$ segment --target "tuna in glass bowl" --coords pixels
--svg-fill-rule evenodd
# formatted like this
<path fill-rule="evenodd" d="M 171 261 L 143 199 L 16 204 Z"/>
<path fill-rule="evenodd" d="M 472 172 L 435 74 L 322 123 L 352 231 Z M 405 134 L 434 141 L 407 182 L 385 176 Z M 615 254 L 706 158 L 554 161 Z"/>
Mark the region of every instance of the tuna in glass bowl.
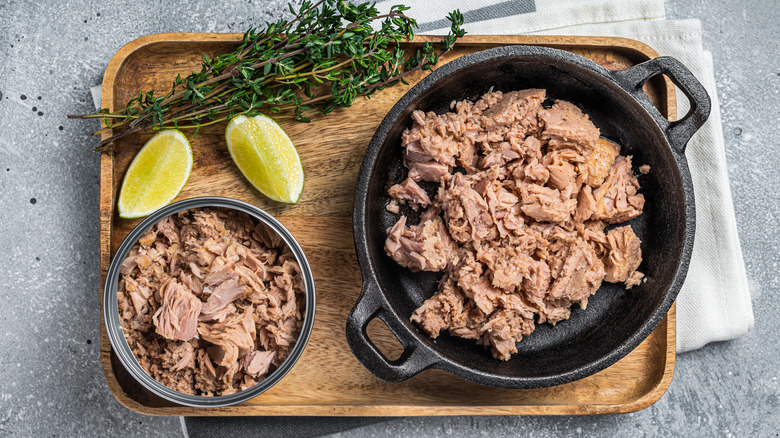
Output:
<path fill-rule="evenodd" d="M 246 401 L 266 391 L 284 377 L 301 355 L 311 334 L 315 311 L 315 288 L 310 266 L 299 244 L 284 226 L 263 210 L 242 201 L 219 197 L 199 197 L 174 203 L 147 217 L 128 234 L 114 255 L 107 274 L 103 296 L 103 315 L 112 349 L 121 363 L 135 380 L 154 394 L 181 405 L 196 407 L 222 407 Z"/>

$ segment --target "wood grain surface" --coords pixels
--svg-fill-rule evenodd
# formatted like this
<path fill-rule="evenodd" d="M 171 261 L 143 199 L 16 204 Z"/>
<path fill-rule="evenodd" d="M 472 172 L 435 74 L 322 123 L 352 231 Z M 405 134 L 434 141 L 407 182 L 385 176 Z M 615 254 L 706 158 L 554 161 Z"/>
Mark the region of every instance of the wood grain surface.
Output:
<path fill-rule="evenodd" d="M 228 156 L 224 141 L 225 123 L 202 129 L 196 139 L 189 133 L 194 155 L 193 173 L 176 200 L 206 195 L 231 197 L 252 203 L 280 219 L 301 244 L 311 265 L 317 290 L 316 322 L 309 343 L 297 364 L 277 385 L 254 399 L 232 407 L 205 409 L 182 407 L 158 398 L 134 382 L 112 352 L 101 317 L 100 353 L 104 374 L 115 397 L 126 407 L 148 415 L 313 415 L 368 416 L 550 414 L 595 414 L 630 412 L 645 408 L 659 399 L 671 383 L 675 358 L 675 307 L 643 343 L 618 363 L 588 378 L 551 388 L 528 390 L 503 390 L 470 383 L 438 370 L 428 370 L 401 384 L 388 384 L 371 375 L 352 355 L 343 333 L 347 316 L 361 290 L 361 276 L 353 244 L 351 213 L 358 172 L 367 145 L 389 108 L 425 74 L 419 73 L 409 78 L 410 86 L 400 85 L 380 91 L 369 99 L 359 99 L 351 108 L 339 109 L 326 117 L 315 116 L 308 125 L 283 116 L 277 118 L 298 149 L 306 177 L 305 188 L 298 205 L 279 205 L 263 197 L 245 181 Z M 176 74 L 186 75 L 199 68 L 203 54 L 211 56 L 231 51 L 241 41 L 241 34 L 157 34 L 134 40 L 119 50 L 110 63 L 104 75 L 102 105 L 113 110 L 121 107 L 140 90 L 156 89 L 166 92 Z M 658 55 L 644 43 L 620 38 L 536 36 L 467 36 L 462 39 L 442 63 L 468 53 L 502 45 L 519 44 L 547 46 L 571 51 L 612 69 L 623 69 Z M 152 134 L 134 134 L 116 142 L 116 155 L 101 155 L 100 225 L 101 294 L 110 259 L 126 235 L 139 221 L 118 218 L 115 208 L 118 186 L 131 159 Z M 663 114 L 676 115 L 674 87 L 666 78 L 658 77 L 646 83 L 645 90 Z M 369 327 L 369 335 L 389 357 L 400 352 L 399 344 L 380 322 Z M 409 46 L 437 38 L 417 37 Z"/>

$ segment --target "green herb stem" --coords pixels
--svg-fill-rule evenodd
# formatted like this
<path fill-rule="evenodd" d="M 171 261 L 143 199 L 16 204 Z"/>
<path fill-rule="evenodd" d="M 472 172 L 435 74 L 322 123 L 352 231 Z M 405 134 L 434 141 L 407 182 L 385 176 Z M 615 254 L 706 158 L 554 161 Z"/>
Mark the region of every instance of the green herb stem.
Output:
<path fill-rule="evenodd" d="M 342 0 L 320 0 L 316 3 L 305 0 L 297 11 L 290 5 L 294 18 L 270 23 L 260 32 L 250 28 L 235 51 L 212 58 L 204 56 L 201 70 L 185 77 L 177 76 L 172 86 L 164 95 L 156 96 L 154 90 L 140 92 L 120 110 L 111 112 L 106 108 L 95 114 L 67 116 L 71 118 L 100 118 L 104 126 L 93 135 L 111 130 L 114 134 L 104 139 L 96 150 L 112 152 L 115 140 L 147 129 L 179 128 L 196 130 L 244 114 L 250 117 L 266 112 L 292 111 L 298 121 L 309 122 L 307 115 L 315 111 L 326 115 L 338 107 L 349 107 L 359 96 L 369 96 L 378 90 L 403 82 L 413 72 L 430 69 L 464 35 L 462 14 L 457 10 L 447 15 L 451 24 L 450 33 L 437 44 L 426 42 L 407 53 L 400 44 L 413 38 L 417 22 L 403 13 L 410 8 L 402 5 L 393 6 L 388 13 L 379 15 L 374 3 L 352 4 Z M 371 23 L 380 20 L 376 32 Z"/>

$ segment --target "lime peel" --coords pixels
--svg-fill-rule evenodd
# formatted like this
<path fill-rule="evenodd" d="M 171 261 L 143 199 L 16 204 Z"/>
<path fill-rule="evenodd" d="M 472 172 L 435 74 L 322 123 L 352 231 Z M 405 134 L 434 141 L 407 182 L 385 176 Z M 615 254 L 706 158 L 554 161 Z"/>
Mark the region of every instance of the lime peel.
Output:
<path fill-rule="evenodd" d="M 170 203 L 179 193 L 187 181 L 191 173 L 193 162 L 193 156 L 191 147 L 185 136 L 179 130 L 162 130 L 149 140 L 136 155 L 130 165 L 123 180 L 117 204 L 120 218 L 136 218 L 147 216 L 162 207 Z"/>
<path fill-rule="evenodd" d="M 259 115 L 251 118 L 245 115 L 240 115 L 233 118 L 226 128 L 225 135 L 229 153 L 234 162 L 247 180 L 261 193 L 274 201 L 289 204 L 296 204 L 301 196 L 304 184 L 304 175 L 299 156 L 291 140 L 279 125 L 272 119 L 264 115 Z"/>

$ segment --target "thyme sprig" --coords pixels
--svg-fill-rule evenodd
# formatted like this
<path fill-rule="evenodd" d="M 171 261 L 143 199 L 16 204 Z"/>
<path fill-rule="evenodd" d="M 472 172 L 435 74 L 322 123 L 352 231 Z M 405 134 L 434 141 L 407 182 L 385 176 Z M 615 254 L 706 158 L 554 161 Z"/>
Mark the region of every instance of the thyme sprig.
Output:
<path fill-rule="evenodd" d="M 416 71 L 429 70 L 464 35 L 462 14 L 457 10 L 447 16 L 451 24 L 450 33 L 437 44 L 426 42 L 412 53 L 405 53 L 399 43 L 413 37 L 418 22 L 403 13 L 410 8 L 402 5 L 393 6 L 389 13 L 380 15 L 373 3 L 352 4 L 342 0 L 321 0 L 315 4 L 305 0 L 297 11 L 290 5 L 290 10 L 295 17 L 289 21 L 281 19 L 266 26 L 264 30 L 249 29 L 244 35 L 242 42 L 234 52 L 211 58 L 204 56 L 201 71 L 183 78 L 178 74 L 167 94 L 159 96 L 153 90 L 140 92 L 121 110 L 114 112 L 104 109 L 95 114 L 67 116 L 80 119 L 100 118 L 105 126 L 92 135 L 114 130 L 115 134 L 103 140 L 96 151 L 113 151 L 114 140 L 148 128 L 159 129 L 170 128 L 198 130 L 205 126 L 228 120 L 241 113 L 251 117 L 264 111 L 275 113 L 290 109 L 298 121 L 311 121 L 307 116 L 316 111 L 326 115 L 338 107 L 348 107 L 360 96 L 369 96 L 377 91 L 400 82 L 406 83 L 405 77 Z M 382 20 L 378 30 L 372 29 L 372 22 Z"/>

